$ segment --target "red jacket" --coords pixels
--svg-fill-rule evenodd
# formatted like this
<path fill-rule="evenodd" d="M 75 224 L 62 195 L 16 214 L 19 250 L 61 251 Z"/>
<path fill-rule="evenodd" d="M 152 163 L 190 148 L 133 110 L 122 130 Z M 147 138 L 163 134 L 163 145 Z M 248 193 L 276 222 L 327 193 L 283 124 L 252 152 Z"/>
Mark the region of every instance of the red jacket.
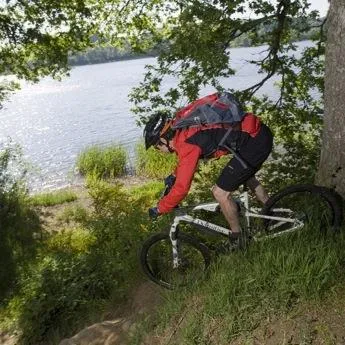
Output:
<path fill-rule="evenodd" d="M 213 125 L 210 127 L 206 127 L 202 128 L 198 127 L 192 127 L 182 130 L 178 130 L 173 139 L 173 143 L 178 159 L 178 164 L 174 174 L 176 178 L 175 182 L 168 195 L 167 195 L 160 200 L 158 204 L 158 209 L 159 213 L 168 213 L 186 197 L 188 193 L 196 170 L 198 165 L 198 162 L 202 155 L 202 148 L 197 145 L 186 142 L 186 140 L 201 130 L 207 130 L 217 128 L 223 128 L 223 125 Z M 248 114 L 243 120 L 241 124 L 241 131 L 247 132 L 252 136 L 256 136 L 260 129 L 260 123 L 259 119 L 251 114 Z M 229 153 L 227 151 L 219 150 L 211 155 L 216 158 Z"/>

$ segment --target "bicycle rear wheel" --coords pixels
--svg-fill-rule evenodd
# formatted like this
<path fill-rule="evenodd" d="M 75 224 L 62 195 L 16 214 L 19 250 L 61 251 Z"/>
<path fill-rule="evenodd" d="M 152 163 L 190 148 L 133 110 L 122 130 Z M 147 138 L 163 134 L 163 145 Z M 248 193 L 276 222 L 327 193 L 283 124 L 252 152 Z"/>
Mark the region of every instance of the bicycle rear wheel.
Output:
<path fill-rule="evenodd" d="M 196 239 L 180 232 L 177 237 L 179 249 L 179 266 L 176 268 L 173 267 L 173 259 L 172 244 L 168 233 L 159 233 L 153 235 L 144 242 L 140 254 L 140 260 L 143 271 L 150 280 L 166 288 L 172 289 L 176 287 L 185 285 L 194 281 L 202 277 L 210 262 L 210 252 L 206 245 L 200 242 Z"/>
<path fill-rule="evenodd" d="M 335 231 L 339 229 L 341 225 L 343 217 L 342 211 L 342 207 L 336 195 L 330 190 L 326 188 L 313 185 L 296 185 L 291 186 L 272 196 L 268 201 L 262 210 L 261 214 L 270 217 L 276 217 L 276 219 L 265 219 L 263 226 L 265 236 L 270 236 L 274 237 L 284 233 L 296 231 L 308 226 L 320 231 L 325 231 L 330 230 Z"/>

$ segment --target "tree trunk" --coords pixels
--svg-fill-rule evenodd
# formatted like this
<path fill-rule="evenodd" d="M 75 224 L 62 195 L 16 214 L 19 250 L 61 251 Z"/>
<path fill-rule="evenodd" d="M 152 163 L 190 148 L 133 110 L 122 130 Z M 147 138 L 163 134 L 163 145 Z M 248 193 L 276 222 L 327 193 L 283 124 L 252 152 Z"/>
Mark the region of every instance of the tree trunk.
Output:
<path fill-rule="evenodd" d="M 327 22 L 327 35 L 325 59 L 325 90 L 324 99 L 325 103 L 324 124 L 321 154 L 317 177 L 317 183 L 326 186 L 333 188 L 345 198 L 345 0 L 331 0 Z"/>

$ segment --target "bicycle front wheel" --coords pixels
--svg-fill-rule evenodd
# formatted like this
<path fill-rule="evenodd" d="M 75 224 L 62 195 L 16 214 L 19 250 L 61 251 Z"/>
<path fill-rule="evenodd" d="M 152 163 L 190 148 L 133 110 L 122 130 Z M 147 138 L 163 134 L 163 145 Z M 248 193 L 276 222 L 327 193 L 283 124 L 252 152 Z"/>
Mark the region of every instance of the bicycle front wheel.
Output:
<path fill-rule="evenodd" d="M 210 253 L 208 247 L 196 239 L 180 232 L 177 237 L 178 245 L 178 267 L 174 268 L 173 257 L 172 244 L 168 233 L 159 233 L 153 235 L 144 242 L 140 254 L 140 260 L 143 271 L 150 280 L 166 288 L 172 289 L 176 287 L 182 286 L 195 281 L 203 276 L 206 269 L 209 265 L 210 261 Z"/>
<path fill-rule="evenodd" d="M 307 226 L 320 231 L 338 230 L 342 222 L 342 208 L 336 196 L 328 189 L 313 185 L 296 185 L 291 186 L 272 196 L 268 201 L 262 210 L 262 215 L 274 218 L 276 219 L 265 218 L 263 227 L 265 231 L 265 235 L 277 236 L 284 233 L 291 232 L 301 229 Z"/>

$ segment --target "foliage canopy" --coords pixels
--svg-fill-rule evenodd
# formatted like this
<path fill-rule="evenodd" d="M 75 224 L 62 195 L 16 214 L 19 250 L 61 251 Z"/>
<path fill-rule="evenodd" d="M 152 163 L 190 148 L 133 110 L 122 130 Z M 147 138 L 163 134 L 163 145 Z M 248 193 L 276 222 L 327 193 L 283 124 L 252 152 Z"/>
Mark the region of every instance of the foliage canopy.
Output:
<path fill-rule="evenodd" d="M 251 1 L 208 1 L 195 0 L 172 2 L 169 8 L 164 0 L 159 2 L 162 7 L 164 3 L 170 12 L 161 28 L 164 38 L 156 65 L 146 66 L 146 73 L 140 85 L 131 92 L 131 99 L 134 105 L 133 111 L 137 114 L 139 123 L 144 123 L 147 117 L 157 111 L 167 111 L 173 114 L 182 105 L 197 98 L 205 86 L 211 86 L 218 91 L 223 89 L 222 80 L 237 74 L 232 64 L 231 48 L 234 41 L 244 35 L 249 36 L 253 45 L 262 47 L 262 53 L 257 60 L 253 59 L 247 63 L 254 65 L 262 76 L 262 80 L 246 89 L 230 89 L 247 105 L 248 109 L 260 115 L 274 132 L 276 145 L 275 160 L 269 169 L 267 176 L 274 176 L 270 173 L 280 167 L 280 175 L 272 178 L 279 182 L 313 181 L 319 155 L 323 108 L 325 35 L 325 23 L 315 11 L 309 11 L 309 4 L 307 0 L 281 0 L 274 2 L 261 0 Z M 258 98 L 255 93 L 274 76 L 278 79 L 279 96 L 275 99 L 267 97 Z M 304 38 L 304 33 L 313 29 L 312 43 L 301 52 L 296 41 Z M 176 79 L 176 85 L 168 90 L 163 89 L 165 80 L 172 77 Z"/>

